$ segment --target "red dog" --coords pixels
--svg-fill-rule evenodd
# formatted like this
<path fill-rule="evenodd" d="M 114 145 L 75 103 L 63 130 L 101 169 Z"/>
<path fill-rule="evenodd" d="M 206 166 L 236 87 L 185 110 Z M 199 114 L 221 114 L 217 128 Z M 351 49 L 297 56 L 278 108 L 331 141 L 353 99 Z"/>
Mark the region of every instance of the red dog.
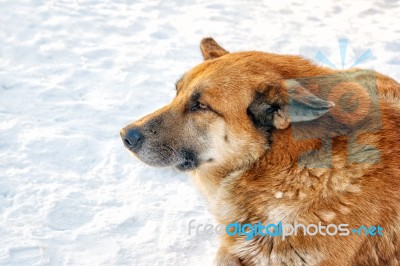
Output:
<path fill-rule="evenodd" d="M 400 85 L 392 79 L 372 71 L 352 70 L 341 72 L 318 66 L 300 57 L 257 52 L 228 53 L 209 37 L 201 41 L 201 50 L 205 61 L 189 71 L 177 82 L 177 96 L 170 104 L 122 129 L 121 135 L 126 147 L 141 160 L 153 166 L 173 166 L 189 172 L 209 200 L 210 209 L 220 223 L 227 225 L 234 222 L 242 224 L 277 223 L 310 225 L 347 224 L 349 229 L 376 226 L 375 235 L 350 233 L 346 236 L 317 234 L 313 236 L 305 235 L 304 229 L 286 238 L 256 235 L 249 240 L 243 235 L 223 236 L 214 262 L 219 265 L 400 265 Z"/>

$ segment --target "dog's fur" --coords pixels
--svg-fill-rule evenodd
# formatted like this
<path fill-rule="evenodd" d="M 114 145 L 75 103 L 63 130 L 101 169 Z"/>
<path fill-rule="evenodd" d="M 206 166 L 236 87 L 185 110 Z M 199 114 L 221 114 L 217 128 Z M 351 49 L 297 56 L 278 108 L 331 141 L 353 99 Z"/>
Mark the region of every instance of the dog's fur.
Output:
<path fill-rule="evenodd" d="M 200 44 L 204 62 L 190 70 L 178 81 L 176 98 L 167 106 L 124 128 L 120 133 L 124 139 L 132 129 L 140 130 L 143 140 L 140 148 L 131 151 L 142 161 L 155 166 L 173 166 L 189 172 L 208 199 L 211 211 L 219 222 L 226 225 L 232 222 L 247 223 L 270 223 L 337 224 L 349 224 L 349 229 L 364 225 L 379 225 L 384 229 L 383 236 L 360 236 L 351 234 L 347 236 L 291 236 L 284 240 L 279 237 L 257 236 L 248 241 L 242 236 L 223 235 L 215 260 L 216 265 L 400 265 L 400 85 L 393 79 L 375 72 L 352 69 L 342 73 L 367 86 L 377 85 L 378 91 L 377 102 L 379 109 L 375 115 L 366 116 L 371 109 L 361 106 L 361 112 L 367 119 L 361 123 L 351 123 L 351 115 L 346 117 L 340 128 L 335 129 L 331 111 L 340 104 L 317 99 L 315 108 L 311 102 L 303 102 L 302 108 L 320 109 L 321 113 L 298 119 L 291 117 L 289 103 L 302 100 L 291 98 L 288 80 L 319 77 L 318 84 L 322 87 L 330 82 L 330 77 L 340 72 L 318 66 L 300 57 L 259 52 L 244 52 L 230 53 L 222 48 L 212 38 L 204 38 Z M 381 125 L 375 132 L 364 132 L 357 135 L 356 142 L 373 146 L 379 151 L 379 160 L 374 162 L 367 161 L 370 155 L 364 146 L 348 145 L 350 135 L 365 125 Z M 320 153 L 304 153 L 311 150 L 320 151 L 332 146 L 331 167 L 312 168 L 306 164 L 327 156 Z M 294 124 L 298 134 L 312 132 L 313 136 L 330 136 L 334 139 L 328 144 L 317 138 L 295 138 L 293 132 Z M 340 94 L 356 89 L 356 85 L 350 83 L 339 89 Z M 301 88 L 300 94 L 313 97 L 311 88 Z M 358 92 L 357 99 L 362 102 L 368 95 Z M 349 162 L 349 153 L 358 162 Z M 306 163 L 298 163 L 301 153 Z M 301 87 L 300 83 L 295 83 L 295 87 Z"/>

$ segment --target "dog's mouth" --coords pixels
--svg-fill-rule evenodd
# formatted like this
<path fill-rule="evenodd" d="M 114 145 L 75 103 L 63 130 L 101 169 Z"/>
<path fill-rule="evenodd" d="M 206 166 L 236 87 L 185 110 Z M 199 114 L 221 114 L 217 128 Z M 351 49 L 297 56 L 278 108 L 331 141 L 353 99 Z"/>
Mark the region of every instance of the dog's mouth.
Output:
<path fill-rule="evenodd" d="M 178 152 L 173 148 L 167 144 L 163 144 L 162 147 L 167 150 L 171 153 L 171 157 L 175 158 L 180 162 L 174 166 L 181 171 L 186 171 L 191 170 L 195 168 L 199 165 L 199 161 L 197 157 L 194 152 L 188 149 L 183 149 L 182 151 Z"/>
<path fill-rule="evenodd" d="M 185 150 L 181 152 L 180 157 L 182 158 L 182 162 L 177 165 L 176 164 L 176 168 L 182 171 L 186 171 L 194 169 L 199 165 L 199 161 L 197 157 L 193 151 L 187 150 Z"/>
<path fill-rule="evenodd" d="M 137 152 L 130 150 L 135 156 L 145 163 L 152 166 L 157 167 L 175 167 L 179 170 L 183 171 L 187 171 L 192 170 L 199 166 L 200 162 L 196 154 L 197 153 L 190 149 L 183 149 L 179 150 L 175 149 L 169 145 L 165 144 L 162 144 L 157 147 L 145 147 Z"/>

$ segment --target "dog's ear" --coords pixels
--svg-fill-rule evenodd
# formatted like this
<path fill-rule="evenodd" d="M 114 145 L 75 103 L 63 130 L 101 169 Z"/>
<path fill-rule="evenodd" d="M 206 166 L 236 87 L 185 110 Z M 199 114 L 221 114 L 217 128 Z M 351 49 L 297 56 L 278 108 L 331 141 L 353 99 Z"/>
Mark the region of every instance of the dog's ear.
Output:
<path fill-rule="evenodd" d="M 263 93 L 257 92 L 252 102 L 248 107 L 247 112 L 255 124 L 256 126 L 268 129 L 276 128 L 279 129 L 285 129 L 292 123 L 305 122 L 312 121 L 326 114 L 331 108 L 335 106 L 333 102 L 324 100 L 313 94 L 294 80 L 287 80 L 282 87 L 275 85 L 266 87 L 268 88 Z"/>
<path fill-rule="evenodd" d="M 214 39 L 210 38 L 204 38 L 201 40 L 200 47 L 204 60 L 214 59 L 229 53 L 229 52 L 222 48 Z"/>

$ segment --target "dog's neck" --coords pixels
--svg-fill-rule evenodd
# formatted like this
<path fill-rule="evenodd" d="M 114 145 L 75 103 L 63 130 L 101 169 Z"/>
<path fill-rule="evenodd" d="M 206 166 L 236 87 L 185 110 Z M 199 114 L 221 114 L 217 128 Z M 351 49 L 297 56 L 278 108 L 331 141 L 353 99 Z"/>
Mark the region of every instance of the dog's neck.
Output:
<path fill-rule="evenodd" d="M 212 204 L 224 188 L 225 185 L 244 175 L 248 176 L 252 176 L 255 168 L 258 171 L 262 170 L 271 174 L 271 178 L 273 178 L 274 173 L 281 173 L 289 169 L 298 162 L 299 155 L 308 150 L 319 149 L 321 145 L 321 141 L 317 140 L 311 140 L 297 141 L 293 136 L 290 128 L 274 132 L 271 137 L 271 146 L 259 157 L 239 167 L 233 168 L 218 166 L 213 168 L 199 169 L 190 173 L 196 185 L 206 197 L 208 201 Z"/>
<path fill-rule="evenodd" d="M 218 195 L 221 186 L 221 182 L 232 178 L 239 175 L 244 172 L 247 168 L 232 169 L 228 169 L 221 167 L 213 167 L 212 169 L 208 168 L 205 170 L 201 168 L 191 172 L 190 174 L 192 177 L 195 184 L 206 197 L 211 204 Z"/>
<path fill-rule="evenodd" d="M 298 163 L 300 155 L 307 151 L 320 149 L 322 143 L 321 140 L 316 139 L 302 140 L 298 140 L 295 138 L 291 127 L 284 130 L 280 130 L 273 133 L 271 139 L 271 147 L 258 161 L 259 167 L 274 168 L 278 167 L 282 170 L 293 166 Z M 302 135 L 299 132 L 298 135 Z"/>

